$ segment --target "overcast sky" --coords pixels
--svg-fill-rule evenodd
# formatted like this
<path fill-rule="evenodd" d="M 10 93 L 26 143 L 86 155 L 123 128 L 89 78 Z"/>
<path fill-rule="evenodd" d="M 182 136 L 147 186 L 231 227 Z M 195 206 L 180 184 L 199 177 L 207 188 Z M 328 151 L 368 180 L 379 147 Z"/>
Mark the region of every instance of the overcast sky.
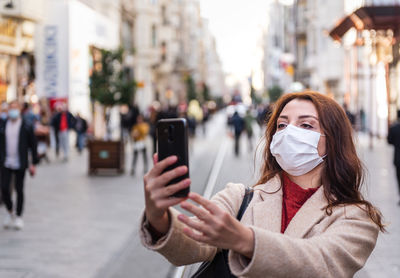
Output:
<path fill-rule="evenodd" d="M 201 10 L 202 16 L 209 19 L 210 27 L 212 33 L 216 38 L 218 52 L 222 61 L 225 73 L 231 73 L 240 78 L 249 76 L 254 64 L 261 63 L 260 58 L 260 51 L 256 46 L 260 47 L 260 41 L 262 28 L 267 22 L 269 0 L 200 0 Z"/>

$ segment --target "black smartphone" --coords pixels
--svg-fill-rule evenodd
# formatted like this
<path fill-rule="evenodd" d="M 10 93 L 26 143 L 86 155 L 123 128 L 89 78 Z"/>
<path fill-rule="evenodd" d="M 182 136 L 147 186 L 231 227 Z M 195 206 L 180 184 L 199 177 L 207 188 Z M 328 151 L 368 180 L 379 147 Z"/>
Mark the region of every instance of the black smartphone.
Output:
<path fill-rule="evenodd" d="M 172 155 L 176 155 L 178 159 L 176 163 L 166 168 L 165 171 L 168 171 L 177 167 L 185 165 L 189 168 L 188 151 L 188 128 L 186 119 L 182 118 L 174 118 L 170 119 L 163 119 L 158 121 L 157 126 L 157 144 L 158 162 Z M 190 191 L 190 188 L 188 187 L 172 195 L 174 197 L 186 197 Z M 189 169 L 186 174 L 170 181 L 168 185 L 174 184 L 189 177 Z"/>

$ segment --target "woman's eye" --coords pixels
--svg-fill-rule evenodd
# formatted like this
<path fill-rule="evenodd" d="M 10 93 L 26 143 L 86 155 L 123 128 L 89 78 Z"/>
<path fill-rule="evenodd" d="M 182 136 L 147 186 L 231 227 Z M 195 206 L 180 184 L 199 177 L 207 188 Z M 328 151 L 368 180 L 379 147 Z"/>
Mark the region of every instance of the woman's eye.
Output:
<path fill-rule="evenodd" d="M 279 123 L 277 126 L 278 129 L 282 129 L 286 127 L 286 124 L 282 123 Z"/>
<path fill-rule="evenodd" d="M 300 125 L 302 126 L 300 127 L 307 129 L 313 129 L 313 126 L 309 125 L 311 124 L 304 123 Z"/>

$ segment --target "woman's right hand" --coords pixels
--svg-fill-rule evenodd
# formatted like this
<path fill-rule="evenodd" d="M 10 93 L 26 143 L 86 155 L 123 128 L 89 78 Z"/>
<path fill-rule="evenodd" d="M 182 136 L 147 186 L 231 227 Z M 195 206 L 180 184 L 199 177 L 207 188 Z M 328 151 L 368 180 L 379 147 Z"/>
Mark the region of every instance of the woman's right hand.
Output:
<path fill-rule="evenodd" d="M 166 234 L 169 229 L 169 224 L 168 208 L 178 204 L 187 198 L 186 197 L 180 198 L 170 197 L 175 193 L 189 186 L 190 184 L 190 179 L 185 179 L 176 184 L 165 186 L 172 180 L 187 173 L 188 169 L 186 166 L 180 166 L 164 173 L 163 174 L 164 169 L 178 161 L 176 156 L 171 156 L 159 162 L 157 154 L 155 154 L 153 158 L 154 164 L 153 168 L 144 176 L 145 206 L 145 214 L 147 219 L 153 228 L 161 234 Z"/>

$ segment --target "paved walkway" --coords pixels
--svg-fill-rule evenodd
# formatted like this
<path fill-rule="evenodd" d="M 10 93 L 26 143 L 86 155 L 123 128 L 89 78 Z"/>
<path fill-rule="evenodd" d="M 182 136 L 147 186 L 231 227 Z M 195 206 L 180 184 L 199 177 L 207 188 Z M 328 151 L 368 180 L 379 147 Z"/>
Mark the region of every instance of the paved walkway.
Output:
<path fill-rule="evenodd" d="M 358 150 L 360 156 L 366 165 L 368 171 L 367 175 L 365 196 L 369 200 L 381 210 L 385 218 L 388 233 L 379 235 L 377 245 L 366 265 L 355 277 L 361 278 L 390 277 L 400 277 L 400 206 L 398 206 L 399 196 L 396 179 L 395 170 L 392 163 L 393 159 L 393 148 L 387 145 L 385 140 L 374 139 L 374 147 L 372 150 L 368 148 L 369 143 L 368 138 L 364 135 L 359 135 Z"/>
<path fill-rule="evenodd" d="M 25 227 L 22 231 L 6 230 L 0 229 L 0 277 L 93 277 L 102 265 L 107 263 L 111 255 L 119 251 L 123 242 L 127 239 L 132 232 L 132 226 L 143 205 L 143 199 L 138 181 L 126 175 L 114 177 L 109 176 L 87 177 L 87 159 L 85 155 L 72 157 L 70 163 L 53 162 L 49 165 L 44 164 L 38 168 L 37 178 L 27 178 L 26 183 Z M 1 209 L 0 220 L 5 216 L 5 210 Z"/>

